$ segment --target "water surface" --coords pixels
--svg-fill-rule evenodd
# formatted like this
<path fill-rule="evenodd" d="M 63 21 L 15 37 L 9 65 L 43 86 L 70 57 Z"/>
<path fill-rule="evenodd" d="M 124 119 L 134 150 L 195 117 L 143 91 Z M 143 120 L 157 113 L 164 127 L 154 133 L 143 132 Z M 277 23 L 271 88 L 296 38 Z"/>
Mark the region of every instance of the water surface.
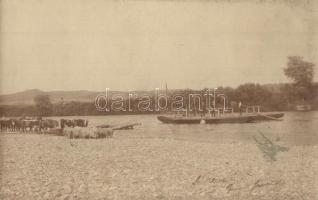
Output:
<path fill-rule="evenodd" d="M 318 111 L 313 111 L 311 112 L 286 112 L 283 121 L 267 121 L 254 123 L 240 124 L 204 124 L 190 125 L 184 124 L 180 125 L 174 124 L 164 124 L 157 120 L 156 115 L 130 115 L 108 116 L 83 116 L 61 117 L 54 117 L 55 119 L 64 118 L 80 118 L 89 120 L 89 124 L 93 126 L 104 124 L 121 124 L 137 122 L 143 123 L 141 126 L 136 126 L 134 130 L 116 131 L 118 137 L 141 138 L 157 138 L 181 140 L 194 140 L 199 142 L 220 143 L 253 142 L 252 138 L 260 132 L 262 133 L 272 140 L 280 142 L 289 145 L 314 145 L 318 144 Z"/>

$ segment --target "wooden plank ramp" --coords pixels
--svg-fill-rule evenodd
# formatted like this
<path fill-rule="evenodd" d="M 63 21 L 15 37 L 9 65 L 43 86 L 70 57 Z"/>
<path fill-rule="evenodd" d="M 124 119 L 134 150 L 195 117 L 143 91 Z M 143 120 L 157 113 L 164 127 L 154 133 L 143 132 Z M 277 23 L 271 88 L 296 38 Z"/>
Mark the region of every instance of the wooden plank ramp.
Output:
<path fill-rule="evenodd" d="M 282 121 L 282 119 L 277 118 L 266 115 L 258 113 L 256 114 L 272 120 Z"/>
<path fill-rule="evenodd" d="M 114 130 L 129 130 L 134 128 L 134 126 L 137 126 L 142 124 L 140 123 L 130 123 L 126 124 L 114 125 L 110 125 L 104 124 L 106 125 L 102 125 L 96 126 L 99 128 L 110 128 Z"/>

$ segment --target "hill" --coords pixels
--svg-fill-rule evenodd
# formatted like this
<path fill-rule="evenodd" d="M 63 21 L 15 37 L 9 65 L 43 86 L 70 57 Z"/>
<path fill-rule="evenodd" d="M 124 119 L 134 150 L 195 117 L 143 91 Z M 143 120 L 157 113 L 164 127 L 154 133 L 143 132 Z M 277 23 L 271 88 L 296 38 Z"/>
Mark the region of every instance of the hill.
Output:
<path fill-rule="evenodd" d="M 77 91 L 49 91 L 51 92 L 42 91 L 37 89 L 33 89 L 31 90 L 27 90 L 20 92 L 14 93 L 12 94 L 0 95 L 0 105 L 33 105 L 34 103 L 34 97 L 38 95 L 49 95 L 52 102 L 53 103 L 58 103 L 62 101 L 65 102 L 75 101 L 84 102 L 90 102 L 94 101 L 95 97 L 101 92 L 91 91 L 87 91 L 83 90 Z"/>
<path fill-rule="evenodd" d="M 14 93 L 12 94 L 0 95 L 0 105 L 34 105 L 34 97 L 35 97 L 39 95 L 46 95 L 50 96 L 51 102 L 54 104 L 64 102 L 64 103 L 69 102 L 75 101 L 78 102 L 94 102 L 97 95 L 101 94 L 105 94 L 105 90 L 104 92 L 82 90 L 74 91 L 44 91 L 37 89 L 30 89 L 32 90 L 27 90 L 20 92 Z M 109 95 L 110 97 L 115 95 L 121 95 L 125 98 L 128 98 L 128 94 L 130 93 L 139 96 L 143 94 L 154 94 L 154 91 L 133 91 L 129 92 L 115 91 L 109 91 Z"/>

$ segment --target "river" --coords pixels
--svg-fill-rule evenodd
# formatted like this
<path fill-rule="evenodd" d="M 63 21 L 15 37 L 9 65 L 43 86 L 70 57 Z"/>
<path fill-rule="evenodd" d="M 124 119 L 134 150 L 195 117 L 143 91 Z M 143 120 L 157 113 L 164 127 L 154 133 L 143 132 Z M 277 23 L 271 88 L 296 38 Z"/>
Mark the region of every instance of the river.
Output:
<path fill-rule="evenodd" d="M 253 137 L 261 132 L 269 138 L 273 140 L 281 142 L 288 145 L 314 145 L 318 143 L 318 111 L 313 111 L 311 112 L 286 112 L 283 121 L 267 121 L 243 124 L 206 124 L 188 125 L 164 124 L 157 120 L 156 115 L 135 115 L 89 116 L 52 117 L 55 119 L 66 118 L 72 119 L 77 118 L 85 119 L 89 120 L 89 125 L 94 126 L 104 124 L 111 124 L 109 125 L 141 122 L 141 126 L 136 126 L 134 130 L 124 131 L 117 131 L 117 135 L 120 137 L 145 138 L 163 138 L 179 140 L 194 140 L 199 142 L 222 143 L 251 142 Z"/>

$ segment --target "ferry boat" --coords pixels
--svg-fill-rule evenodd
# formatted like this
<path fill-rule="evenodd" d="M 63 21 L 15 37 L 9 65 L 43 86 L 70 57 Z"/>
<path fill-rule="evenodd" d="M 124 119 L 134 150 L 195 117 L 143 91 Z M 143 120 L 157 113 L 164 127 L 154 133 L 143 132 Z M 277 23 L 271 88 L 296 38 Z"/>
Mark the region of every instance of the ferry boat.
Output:
<path fill-rule="evenodd" d="M 224 114 L 226 115 L 211 117 L 213 116 L 205 117 L 199 117 L 194 116 L 194 117 L 164 116 L 158 116 L 157 119 L 162 122 L 164 123 L 173 124 L 210 124 L 231 123 L 249 123 L 257 121 L 272 120 L 281 120 L 281 119 L 284 115 L 284 113 L 251 113 L 249 114 L 241 114 L 243 115 L 235 114 Z"/>
<path fill-rule="evenodd" d="M 260 106 L 246 106 L 246 113 L 234 113 L 232 109 L 226 109 L 222 108 L 214 110 L 214 115 L 211 115 L 211 110 L 209 110 L 208 115 L 202 116 L 189 116 L 187 110 L 178 110 L 176 115 L 161 115 L 156 118 L 163 123 L 176 124 L 209 124 L 232 123 L 249 123 L 257 121 L 273 120 L 280 121 L 284 114 L 280 112 L 260 112 Z M 186 113 L 182 115 L 177 115 L 181 111 Z M 231 110 L 230 114 L 225 112 Z"/>

